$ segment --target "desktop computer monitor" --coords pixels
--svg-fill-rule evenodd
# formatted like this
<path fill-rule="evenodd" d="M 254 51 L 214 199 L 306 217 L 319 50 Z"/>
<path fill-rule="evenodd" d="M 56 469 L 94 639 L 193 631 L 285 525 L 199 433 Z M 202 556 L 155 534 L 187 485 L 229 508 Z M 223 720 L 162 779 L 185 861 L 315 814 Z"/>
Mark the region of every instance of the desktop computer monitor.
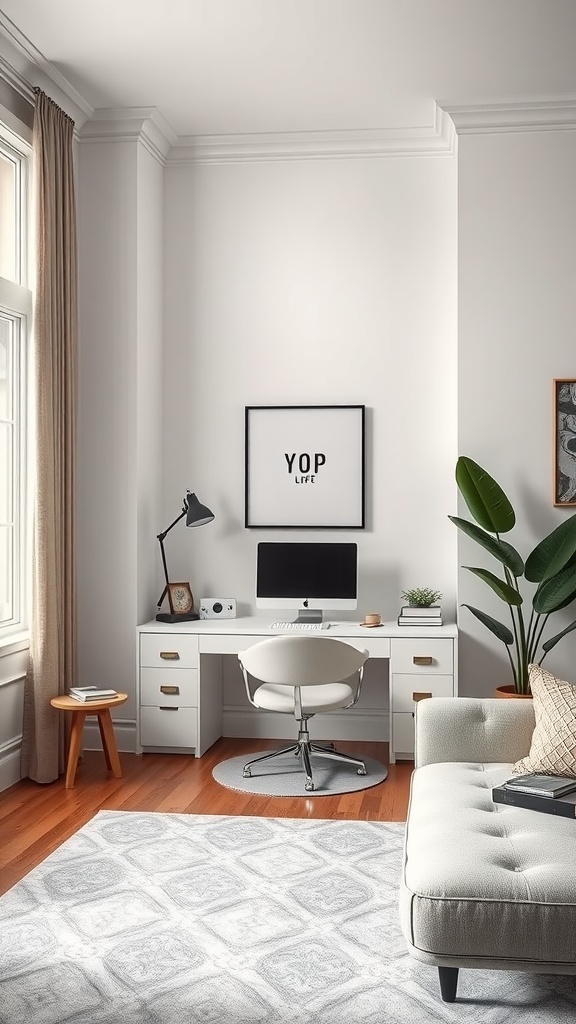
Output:
<path fill-rule="evenodd" d="M 298 610 L 297 622 L 322 622 L 323 611 L 336 610 L 354 610 L 357 606 L 357 543 L 306 542 L 302 543 L 262 542 L 257 545 L 256 607 L 260 609 Z"/>

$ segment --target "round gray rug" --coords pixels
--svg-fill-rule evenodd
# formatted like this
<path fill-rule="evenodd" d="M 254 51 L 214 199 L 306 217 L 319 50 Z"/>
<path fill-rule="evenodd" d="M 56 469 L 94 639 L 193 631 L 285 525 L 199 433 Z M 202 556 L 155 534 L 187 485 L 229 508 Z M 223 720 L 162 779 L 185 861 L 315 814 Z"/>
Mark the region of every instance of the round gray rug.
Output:
<path fill-rule="evenodd" d="M 251 767 L 252 778 L 244 778 L 242 774 L 245 763 L 270 751 L 249 753 L 226 760 L 215 766 L 212 772 L 214 779 L 223 786 L 242 792 L 258 795 L 294 797 L 328 796 L 357 791 L 372 787 L 380 783 L 387 777 L 388 769 L 381 762 L 363 756 L 367 772 L 366 776 L 358 776 L 356 766 L 331 761 L 312 755 L 311 760 L 315 790 L 305 791 L 305 774 L 300 764 L 300 760 L 292 754 L 280 756 Z"/>

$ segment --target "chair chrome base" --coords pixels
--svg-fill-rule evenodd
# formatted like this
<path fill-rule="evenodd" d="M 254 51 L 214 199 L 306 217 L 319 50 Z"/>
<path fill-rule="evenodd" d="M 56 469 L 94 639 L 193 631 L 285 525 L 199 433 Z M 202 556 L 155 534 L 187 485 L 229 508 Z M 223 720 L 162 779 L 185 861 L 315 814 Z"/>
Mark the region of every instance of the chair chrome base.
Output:
<path fill-rule="evenodd" d="M 283 755 L 292 753 L 300 758 L 306 776 L 304 787 L 306 791 L 313 791 L 315 787 L 312 774 L 311 759 L 311 754 L 337 761 L 357 765 L 357 775 L 362 776 L 367 774 L 365 763 L 361 760 L 340 752 L 336 751 L 333 744 L 326 746 L 311 742 L 307 726 L 306 720 L 301 720 L 297 741 L 289 746 L 276 750 L 253 759 L 246 763 L 243 770 L 243 778 L 251 778 L 251 766 L 260 762 Z"/>

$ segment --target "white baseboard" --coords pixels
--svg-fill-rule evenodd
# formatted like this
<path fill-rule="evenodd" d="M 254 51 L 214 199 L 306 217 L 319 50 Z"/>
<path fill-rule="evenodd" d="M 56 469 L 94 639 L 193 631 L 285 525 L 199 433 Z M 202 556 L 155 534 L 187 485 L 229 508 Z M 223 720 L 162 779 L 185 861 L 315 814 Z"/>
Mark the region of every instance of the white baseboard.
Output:
<path fill-rule="evenodd" d="M 127 720 L 120 722 L 114 722 L 114 732 L 118 750 L 122 752 L 136 753 L 136 722 L 131 720 Z M 102 750 L 101 738 L 97 721 L 86 721 L 83 732 L 83 748 L 86 750 Z"/>
<path fill-rule="evenodd" d="M 0 747 L 0 793 L 21 780 L 20 764 L 21 753 L 21 736 Z M 115 724 L 114 730 L 119 751 L 134 753 L 136 748 L 136 724 L 134 720 Z M 84 750 L 102 750 L 99 728 L 96 722 L 87 722 L 84 729 Z"/>
<path fill-rule="evenodd" d="M 5 745 L 0 751 L 0 792 L 10 787 L 21 780 L 20 764 L 21 752 L 21 737 L 18 738 Z"/>
<path fill-rule="evenodd" d="M 20 779 L 20 749 L 22 749 L 22 735 L 0 748 L 0 794 Z M 114 728 L 114 732 L 119 751 L 134 754 L 136 747 L 136 722 L 116 722 Z M 101 751 L 102 747 L 97 722 L 87 722 L 84 728 L 84 751 Z"/>
<path fill-rule="evenodd" d="M 356 711 L 338 712 L 328 715 L 315 715 L 309 726 L 312 740 L 347 740 L 373 742 L 389 742 L 389 715 L 387 710 Z M 294 739 L 298 728 L 294 720 L 290 715 L 270 713 L 237 707 L 225 707 L 223 713 L 223 735 L 227 737 L 244 738 L 264 738 Z"/>
<path fill-rule="evenodd" d="M 389 741 L 389 716 L 387 711 L 372 711 L 368 712 L 354 711 L 315 716 L 310 728 L 312 739 L 337 741 L 344 740 L 375 742 Z M 226 707 L 223 713 L 223 735 L 227 737 L 267 739 L 293 739 L 295 735 L 295 722 L 290 716 L 263 712 L 237 707 Z M 0 793 L 20 780 L 21 737 L 0 748 Z M 136 721 L 123 721 L 114 723 L 114 731 L 119 752 L 136 753 Z M 88 721 L 84 728 L 84 750 L 102 750 L 102 745 L 97 721 Z"/>

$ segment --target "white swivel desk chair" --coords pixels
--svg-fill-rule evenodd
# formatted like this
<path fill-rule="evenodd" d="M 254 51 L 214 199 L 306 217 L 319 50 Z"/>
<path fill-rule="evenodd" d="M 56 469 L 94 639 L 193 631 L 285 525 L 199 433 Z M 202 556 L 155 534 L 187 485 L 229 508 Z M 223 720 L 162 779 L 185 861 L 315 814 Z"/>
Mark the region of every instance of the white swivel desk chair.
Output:
<path fill-rule="evenodd" d="M 308 730 L 308 721 L 313 715 L 348 708 L 357 703 L 360 693 L 364 668 L 368 653 L 342 641 L 322 636 L 275 636 L 257 643 L 239 653 L 238 658 L 244 677 L 248 699 L 255 708 L 294 715 L 299 727 L 297 741 L 291 745 L 248 761 L 244 767 L 243 777 L 251 777 L 251 765 L 291 752 L 300 757 L 306 776 L 305 791 L 315 790 L 310 755 L 356 765 L 358 775 L 366 775 L 366 767 L 363 761 L 338 752 L 331 746 L 323 746 L 311 742 Z"/>

